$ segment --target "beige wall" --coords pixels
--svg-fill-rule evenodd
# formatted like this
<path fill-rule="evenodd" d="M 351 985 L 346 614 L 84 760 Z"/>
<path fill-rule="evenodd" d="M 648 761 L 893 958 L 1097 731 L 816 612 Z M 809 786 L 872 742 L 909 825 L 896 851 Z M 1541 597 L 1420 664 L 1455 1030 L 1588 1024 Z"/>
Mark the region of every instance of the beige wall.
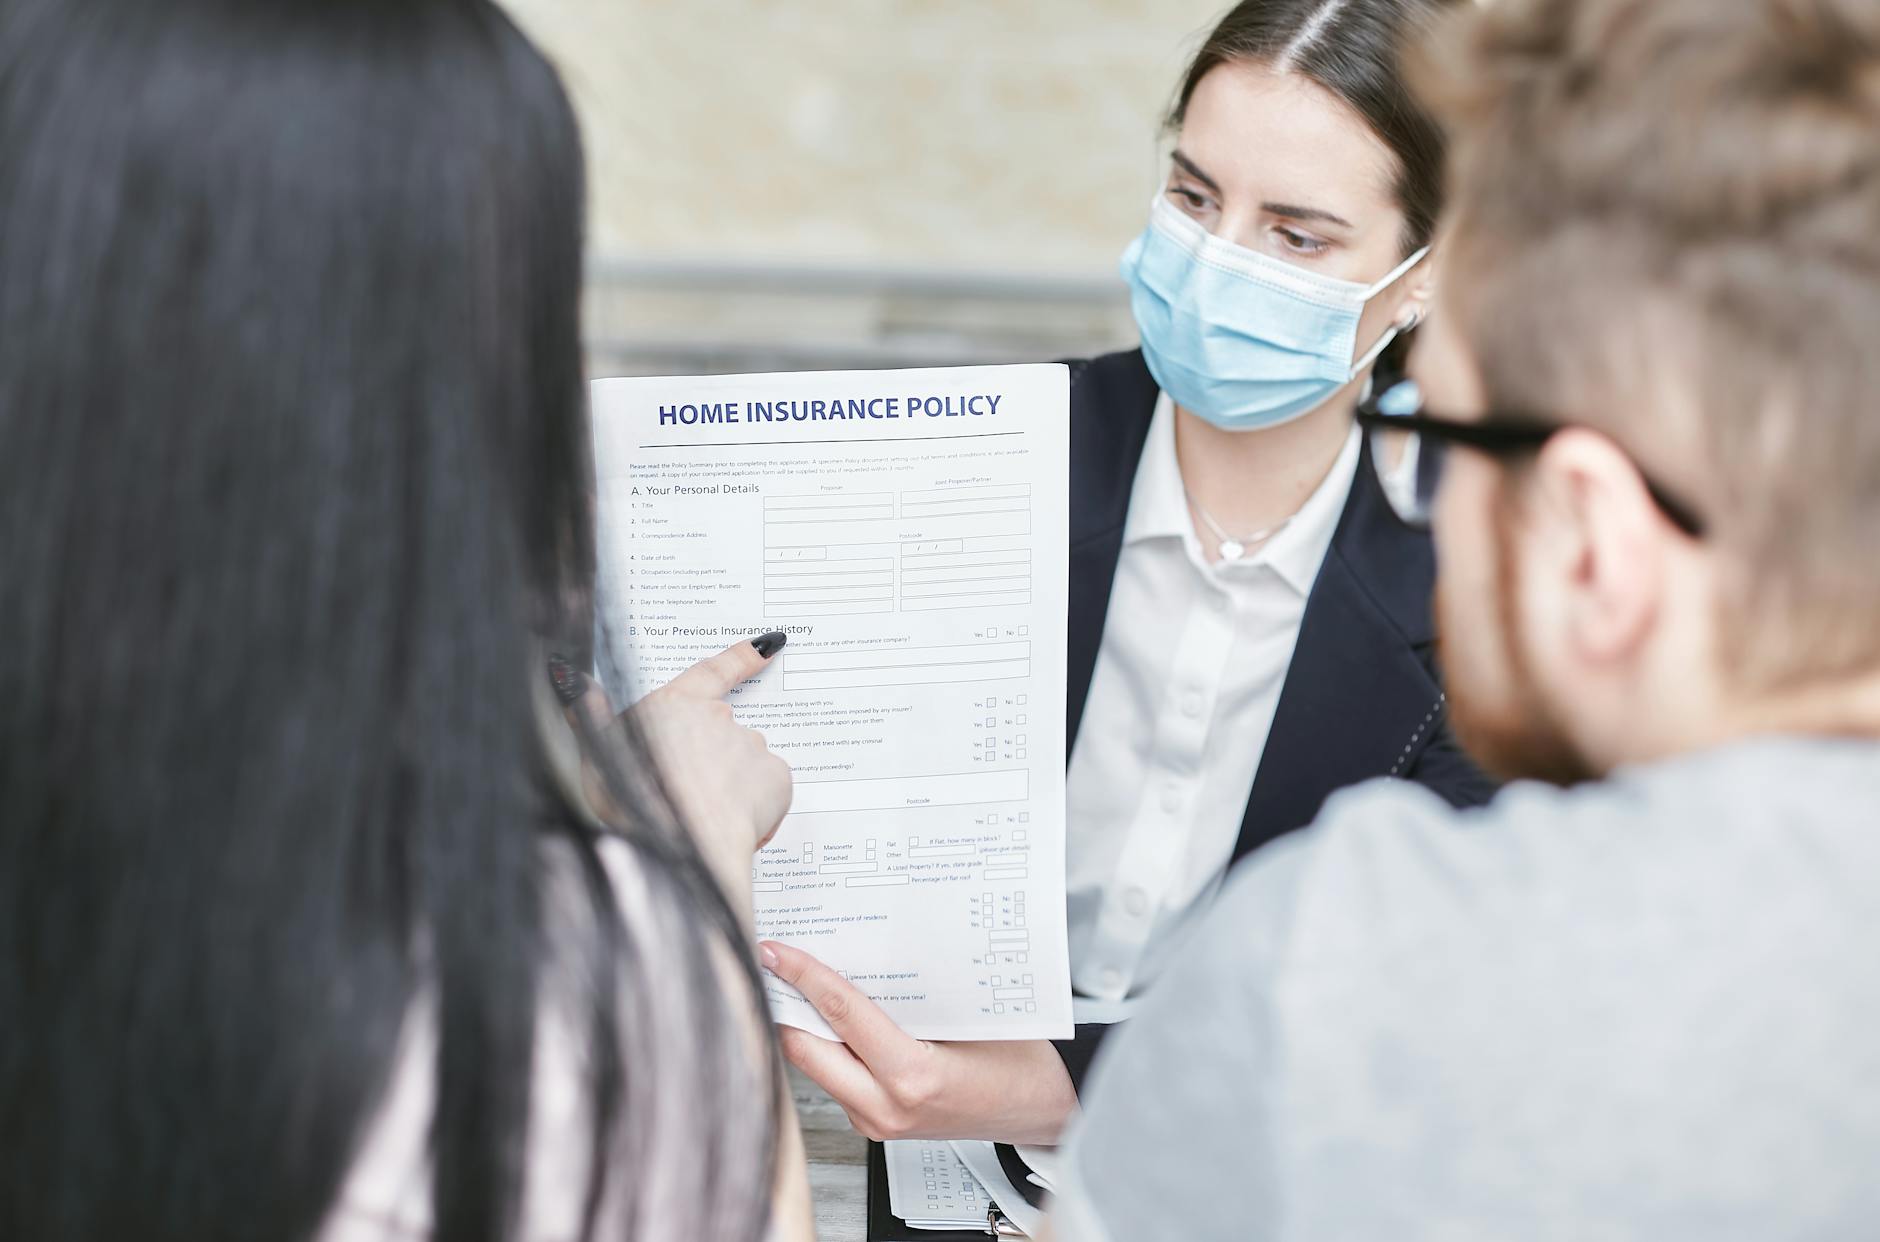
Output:
<path fill-rule="evenodd" d="M 1138 231 L 1156 178 L 1157 120 L 1188 53 L 1222 5 L 1220 0 L 505 0 L 518 19 L 560 66 L 583 120 L 591 162 L 594 252 L 602 256 L 748 264 L 770 263 L 1109 278 L 1122 247 Z"/>

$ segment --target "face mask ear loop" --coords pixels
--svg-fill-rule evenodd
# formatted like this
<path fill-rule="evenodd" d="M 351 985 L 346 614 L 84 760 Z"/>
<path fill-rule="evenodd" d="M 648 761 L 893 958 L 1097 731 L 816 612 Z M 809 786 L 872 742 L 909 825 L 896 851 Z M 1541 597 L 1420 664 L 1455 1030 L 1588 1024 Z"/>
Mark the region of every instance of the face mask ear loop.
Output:
<path fill-rule="evenodd" d="M 1400 327 L 1393 323 L 1380 337 L 1371 349 L 1360 359 L 1354 363 L 1347 377 L 1348 382 L 1374 363 L 1382 353 L 1400 333 Z"/>
<path fill-rule="evenodd" d="M 1431 247 L 1425 246 L 1414 253 L 1384 277 L 1369 287 L 1363 295 L 1363 300 L 1367 303 L 1410 271 L 1430 253 Z"/>
<path fill-rule="evenodd" d="M 1347 377 L 1348 382 L 1374 363 L 1403 329 L 1393 322 L 1373 346 L 1363 357 L 1354 363 Z M 1426 246 L 1417 251 L 1368 290 L 1364 300 L 1368 302 L 1415 267 L 1431 250 Z"/>

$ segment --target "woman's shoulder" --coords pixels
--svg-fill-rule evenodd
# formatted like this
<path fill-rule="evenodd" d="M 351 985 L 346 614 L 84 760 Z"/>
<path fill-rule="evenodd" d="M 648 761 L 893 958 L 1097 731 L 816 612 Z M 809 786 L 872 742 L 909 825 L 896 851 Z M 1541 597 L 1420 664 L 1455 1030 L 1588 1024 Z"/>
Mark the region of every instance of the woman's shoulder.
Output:
<path fill-rule="evenodd" d="M 1140 348 L 1065 361 L 1070 373 L 1072 415 L 1130 416 L 1146 423 L 1153 413 L 1159 387 L 1148 369 Z"/>
<path fill-rule="evenodd" d="M 1071 471 L 1073 482 L 1073 536 L 1093 523 L 1104 528 L 1123 521 L 1115 506 L 1127 504 L 1130 488 L 1154 415 L 1160 391 L 1139 350 L 1129 350 L 1070 362 Z"/>
<path fill-rule="evenodd" d="M 681 923 L 694 915 L 677 886 L 660 883 L 661 854 L 641 842 L 605 833 L 579 838 L 545 833 L 540 839 L 545 956 L 535 999 L 537 1019 L 532 1059 L 520 1237 L 529 1242 L 550 1242 L 579 1236 L 592 1167 L 593 1083 L 590 1018 L 597 974 L 606 967 L 600 948 L 608 920 L 617 920 L 634 947 L 633 961 L 669 963 L 683 951 Z M 438 1037 L 435 995 L 427 989 L 413 1000 L 378 1109 L 363 1131 L 360 1149 L 317 1242 L 433 1242 L 429 1133 L 435 1108 Z M 669 1007 L 633 1020 L 633 1033 L 670 1049 L 703 1014 L 696 998 L 675 987 Z M 646 1160 L 637 1179 L 657 1208 L 690 1182 L 692 1161 L 668 1151 Z M 670 1115 L 685 1102 L 671 1097 L 682 1084 L 676 1081 L 638 1084 L 623 1099 L 636 1106 L 656 1101 Z M 754 1054 L 752 1080 L 761 1082 L 762 1056 Z"/>

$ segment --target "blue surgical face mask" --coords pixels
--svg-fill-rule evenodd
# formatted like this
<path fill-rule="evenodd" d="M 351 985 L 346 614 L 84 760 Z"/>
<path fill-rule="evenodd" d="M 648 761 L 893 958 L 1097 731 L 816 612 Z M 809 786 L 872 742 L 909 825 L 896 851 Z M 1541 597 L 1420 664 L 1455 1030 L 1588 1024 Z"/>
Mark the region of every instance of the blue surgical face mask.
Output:
<path fill-rule="evenodd" d="M 1276 426 L 1311 412 L 1368 367 L 1398 333 L 1395 324 L 1355 363 L 1356 333 L 1365 304 L 1421 261 L 1429 248 L 1420 249 L 1376 284 L 1362 285 L 1309 272 L 1218 238 L 1159 194 L 1151 207 L 1149 226 L 1124 254 L 1121 265 L 1149 370 L 1174 403 L 1224 430 L 1251 430 Z"/>

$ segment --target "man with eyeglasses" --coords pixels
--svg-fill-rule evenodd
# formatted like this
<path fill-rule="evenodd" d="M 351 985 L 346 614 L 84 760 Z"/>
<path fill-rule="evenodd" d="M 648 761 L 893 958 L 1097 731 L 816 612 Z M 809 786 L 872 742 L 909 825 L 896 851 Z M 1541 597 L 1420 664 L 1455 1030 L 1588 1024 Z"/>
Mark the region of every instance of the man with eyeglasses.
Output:
<path fill-rule="evenodd" d="M 1235 875 L 1182 961 L 1096 1067 L 1086 1115 L 1061 1170 L 1058 1236 L 1079 1239 L 1847 1239 L 1880 1237 L 1880 413 L 1880 0 L 1496 0 L 1444 32 L 1420 68 L 1455 130 L 1454 200 L 1442 290 L 1411 364 L 1416 390 L 1387 393 L 1364 412 L 1393 504 L 1407 522 L 1433 521 L 1439 556 L 1439 619 L 1457 733 L 1482 762 L 1519 782 L 1480 811 L 1460 812 L 1403 783 L 1378 783 L 1335 797 L 1313 828 L 1266 850 Z"/>

